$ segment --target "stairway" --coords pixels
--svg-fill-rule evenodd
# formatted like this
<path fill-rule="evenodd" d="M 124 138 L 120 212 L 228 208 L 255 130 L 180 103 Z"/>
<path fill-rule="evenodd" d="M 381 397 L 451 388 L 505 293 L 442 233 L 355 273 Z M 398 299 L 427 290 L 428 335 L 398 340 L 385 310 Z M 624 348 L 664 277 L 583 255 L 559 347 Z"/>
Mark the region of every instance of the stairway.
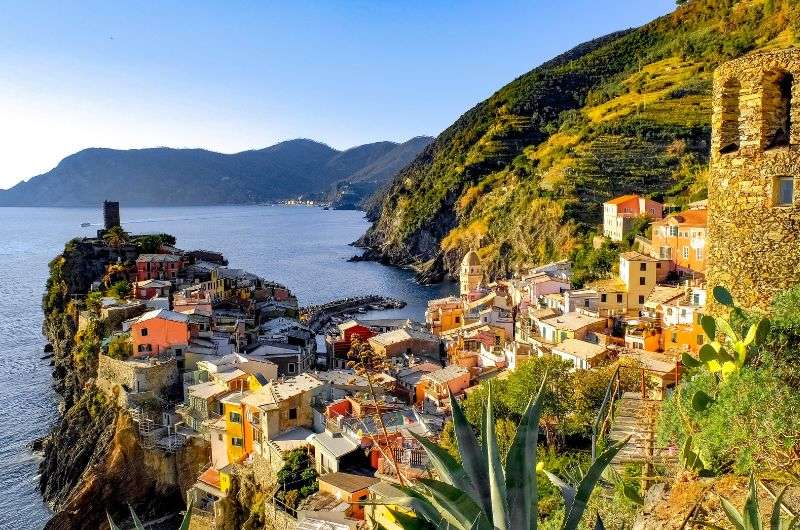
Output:
<path fill-rule="evenodd" d="M 608 437 L 612 441 L 619 441 L 624 440 L 630 436 L 629 442 L 617 454 L 612 461 L 611 466 L 620 467 L 630 463 L 646 463 L 664 465 L 675 463 L 677 459 L 677 451 L 666 448 L 658 447 L 655 439 L 656 433 L 656 424 L 661 404 L 661 401 L 642 397 L 638 392 L 625 392 L 618 402 L 616 411 Z"/>

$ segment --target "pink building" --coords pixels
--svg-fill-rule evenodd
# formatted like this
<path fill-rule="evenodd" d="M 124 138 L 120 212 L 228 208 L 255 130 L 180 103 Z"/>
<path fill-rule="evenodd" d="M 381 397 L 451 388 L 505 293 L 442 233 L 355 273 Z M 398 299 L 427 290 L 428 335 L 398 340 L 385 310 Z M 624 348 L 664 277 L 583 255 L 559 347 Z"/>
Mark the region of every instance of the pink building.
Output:
<path fill-rule="evenodd" d="M 637 195 L 632 194 L 618 197 L 603 204 L 603 233 L 613 241 L 622 241 L 625 233 L 630 230 L 634 219 L 641 216 L 647 216 L 653 219 L 661 219 L 663 215 L 663 204 Z"/>

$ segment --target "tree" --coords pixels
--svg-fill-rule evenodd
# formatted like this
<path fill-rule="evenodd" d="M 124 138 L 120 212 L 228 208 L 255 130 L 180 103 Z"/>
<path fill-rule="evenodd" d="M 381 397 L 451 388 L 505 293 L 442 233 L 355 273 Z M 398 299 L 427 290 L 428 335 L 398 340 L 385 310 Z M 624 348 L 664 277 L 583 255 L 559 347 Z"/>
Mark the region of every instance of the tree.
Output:
<path fill-rule="evenodd" d="M 130 283 L 126 280 L 121 280 L 114 283 L 109 289 L 107 293 L 110 296 L 121 300 L 126 298 L 130 295 L 132 291 Z"/>
<path fill-rule="evenodd" d="M 118 248 L 128 243 L 130 238 L 128 234 L 121 227 L 117 225 L 109 229 L 104 233 L 103 238 L 106 243 L 110 246 L 114 248 Z"/>
<path fill-rule="evenodd" d="M 385 354 L 381 352 L 376 352 L 368 342 L 362 342 L 358 337 L 354 337 L 348 355 L 348 366 L 354 370 L 356 374 L 363 376 L 367 379 L 369 389 L 376 411 L 376 415 L 383 434 L 383 439 L 387 446 L 385 451 L 380 444 L 375 441 L 378 448 L 391 462 L 401 484 L 405 484 L 405 480 L 396 461 L 393 448 L 389 445 L 389 435 L 381 411 L 382 401 L 378 399 L 374 386 L 373 377 L 387 370 L 387 360 Z"/>
<path fill-rule="evenodd" d="M 121 360 L 129 358 L 132 354 L 132 345 L 130 341 L 130 337 L 127 335 L 115 335 L 110 341 L 108 347 L 108 356 L 117 359 L 121 359 Z"/>

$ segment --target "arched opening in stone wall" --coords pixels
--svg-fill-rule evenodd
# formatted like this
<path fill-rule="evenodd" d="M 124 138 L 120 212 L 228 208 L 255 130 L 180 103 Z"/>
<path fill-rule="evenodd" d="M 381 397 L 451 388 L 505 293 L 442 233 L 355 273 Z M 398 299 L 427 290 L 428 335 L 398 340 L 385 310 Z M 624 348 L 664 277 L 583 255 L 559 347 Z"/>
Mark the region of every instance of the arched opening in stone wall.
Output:
<path fill-rule="evenodd" d="M 739 125 L 740 119 L 740 96 L 741 86 L 738 79 L 732 78 L 725 82 L 723 86 L 720 105 L 722 114 L 720 129 L 720 144 L 719 153 L 724 154 L 738 151 L 740 144 L 740 129 Z"/>
<path fill-rule="evenodd" d="M 762 93 L 762 106 L 764 145 L 766 149 L 790 145 L 792 122 L 791 118 L 793 77 L 789 72 L 778 70 L 768 72 L 764 75 Z"/>

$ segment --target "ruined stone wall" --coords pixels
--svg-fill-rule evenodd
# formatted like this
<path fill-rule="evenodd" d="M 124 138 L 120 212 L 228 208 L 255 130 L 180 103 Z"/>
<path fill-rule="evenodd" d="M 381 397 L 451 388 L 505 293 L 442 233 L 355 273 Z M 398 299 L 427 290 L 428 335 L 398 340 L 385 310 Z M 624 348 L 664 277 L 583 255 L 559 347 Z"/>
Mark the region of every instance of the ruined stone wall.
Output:
<path fill-rule="evenodd" d="M 104 354 L 99 354 L 96 385 L 106 394 L 117 401 L 120 406 L 127 406 L 127 393 L 136 392 L 158 394 L 174 385 L 178 379 L 177 363 L 174 358 L 157 364 L 152 364 L 136 361 L 126 361 L 114 359 Z"/>
<path fill-rule="evenodd" d="M 752 54 L 724 64 L 715 72 L 712 126 L 711 175 L 709 182 L 708 270 L 707 277 L 710 287 L 721 285 L 729 289 L 739 305 L 751 309 L 768 310 L 774 294 L 800 282 L 800 48 Z M 795 177 L 795 191 L 792 204 L 782 205 L 777 202 L 777 177 Z M 788 74 L 792 76 L 791 99 L 782 96 L 776 82 Z M 788 109 L 791 126 L 782 142 L 775 139 L 789 121 L 783 109 Z"/>

